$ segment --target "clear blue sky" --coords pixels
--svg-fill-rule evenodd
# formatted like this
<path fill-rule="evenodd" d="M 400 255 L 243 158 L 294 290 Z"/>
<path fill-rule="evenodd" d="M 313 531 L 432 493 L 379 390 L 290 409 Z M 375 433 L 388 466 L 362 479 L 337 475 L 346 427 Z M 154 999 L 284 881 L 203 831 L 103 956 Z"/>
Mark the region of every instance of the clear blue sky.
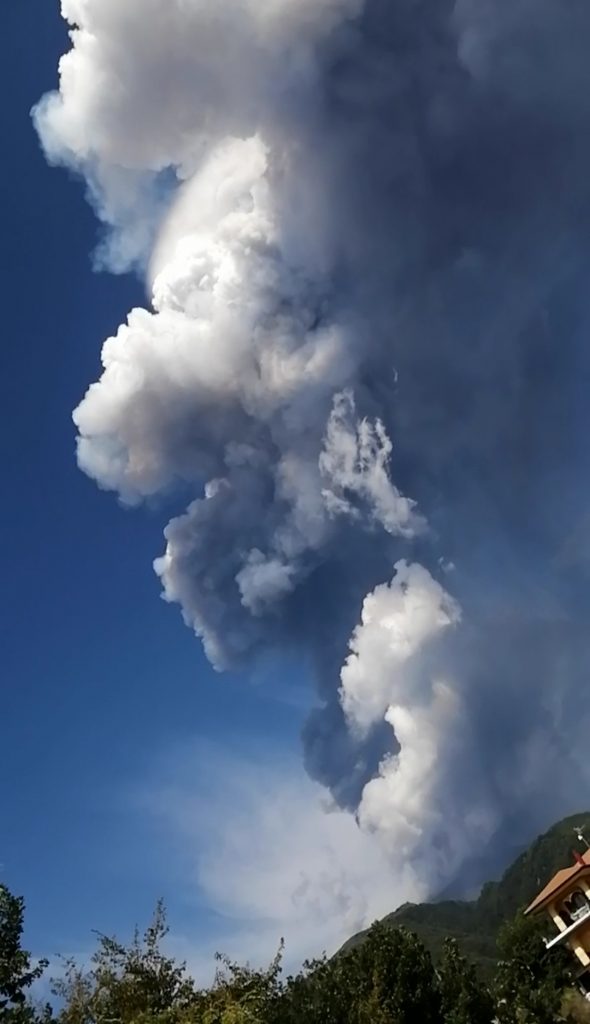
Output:
<path fill-rule="evenodd" d="M 242 680 L 215 676 L 176 609 L 163 604 L 150 562 L 163 550 L 162 528 L 169 517 L 164 510 L 125 512 L 76 468 L 72 414 L 89 382 L 97 378 L 101 343 L 135 304 L 145 302 L 141 281 L 92 273 L 90 255 L 97 238 L 97 226 L 81 185 L 63 171 L 48 169 L 29 118 L 30 107 L 57 82 L 57 61 L 68 43 L 56 0 L 16 0 L 3 10 L 4 38 L 2 74 L 4 151 L 1 167 L 3 222 L 1 249 L 4 327 L 1 351 L 3 503 L 0 522 L 2 553 L 2 741 L 0 745 L 0 877 L 28 900 L 28 940 L 35 950 L 48 953 L 88 948 L 90 929 L 127 930 L 147 915 L 159 894 L 166 897 L 175 929 L 196 928 L 195 909 L 169 868 L 165 838 L 156 851 L 149 818 L 131 812 L 127 795 L 157 772 L 158 759 L 203 737 L 223 752 L 272 735 L 285 751 L 297 749 L 301 715 L 290 703 L 268 699 L 269 687 L 254 689 Z"/>

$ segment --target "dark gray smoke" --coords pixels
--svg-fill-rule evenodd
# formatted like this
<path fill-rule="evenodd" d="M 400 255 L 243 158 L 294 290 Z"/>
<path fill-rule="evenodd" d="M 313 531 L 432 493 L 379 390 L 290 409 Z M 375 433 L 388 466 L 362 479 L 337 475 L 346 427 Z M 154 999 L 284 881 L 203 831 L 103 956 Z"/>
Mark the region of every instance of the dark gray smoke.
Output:
<path fill-rule="evenodd" d="M 558 812 L 583 803 L 590 778 L 586 762 L 590 537 L 587 476 L 590 177 L 590 8 L 575 0 L 227 0 L 226 4 L 115 0 L 65 0 L 64 13 L 75 27 L 72 52 L 62 61 L 60 93 L 45 98 L 34 115 L 49 159 L 78 168 L 91 183 L 98 213 L 113 228 L 109 255 L 116 266 L 146 258 L 145 241 L 158 233 L 150 264 L 154 311 L 137 310 L 103 349 L 104 373 L 76 410 L 80 467 L 132 505 L 158 493 L 195 495 L 191 505 L 166 527 L 167 553 L 155 563 L 168 600 L 177 601 L 217 667 L 248 663 L 265 650 L 298 652 L 317 680 L 319 700 L 304 732 L 306 766 L 400 863 L 411 859 L 419 878 L 435 889 L 490 845 L 495 855 Z M 155 197 L 173 177 L 177 184 L 165 218 Z"/>

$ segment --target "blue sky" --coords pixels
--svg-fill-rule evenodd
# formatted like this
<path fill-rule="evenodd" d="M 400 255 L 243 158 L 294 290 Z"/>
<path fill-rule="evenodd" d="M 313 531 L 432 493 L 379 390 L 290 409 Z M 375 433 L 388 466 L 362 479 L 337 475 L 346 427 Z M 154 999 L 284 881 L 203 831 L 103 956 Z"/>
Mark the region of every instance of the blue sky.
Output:
<path fill-rule="evenodd" d="M 129 512 L 77 469 L 72 411 L 100 371 L 100 347 L 135 305 L 147 304 L 140 277 L 93 272 L 92 253 L 102 236 L 81 180 L 47 164 L 30 120 L 31 107 L 57 83 L 57 64 L 69 41 L 56 2 L 21 0 L 4 12 L 6 52 L 2 65 L 6 146 L 1 170 L 3 199 L 2 270 L 5 329 L 1 351 L 3 504 L 0 526 L 4 576 L 2 591 L 2 743 L 0 747 L 0 877 L 27 902 L 26 940 L 37 955 L 89 955 L 93 929 L 129 936 L 135 924 L 146 922 L 158 897 L 166 899 L 172 930 L 172 946 L 206 979 L 216 950 L 261 962 L 273 956 L 281 935 L 287 936 L 290 964 L 338 944 L 362 924 L 395 905 L 401 893 L 382 852 L 355 827 L 353 816 L 330 808 L 327 793 L 306 779 L 301 760 L 301 728 L 313 700 L 306 675 L 292 660 L 268 661 L 251 678 L 214 672 L 176 606 L 163 603 L 152 563 L 164 550 L 163 530 L 172 511 L 160 502 Z"/>
<path fill-rule="evenodd" d="M 34 949 L 51 952 L 86 948 L 92 928 L 128 931 L 137 920 L 144 921 L 158 895 L 166 896 L 174 927 L 199 931 L 193 895 L 188 899 L 183 879 L 170 872 L 166 835 L 155 833 L 135 796 L 157 772 L 158 762 L 204 737 L 221 751 L 253 750 L 271 735 L 283 753 L 296 752 L 302 712 L 293 700 L 275 700 L 267 683 L 253 687 L 241 679 L 215 675 L 175 608 L 163 604 L 150 562 L 162 551 L 165 511 L 126 512 L 82 474 L 76 466 L 71 412 L 98 371 L 100 344 L 135 304 L 145 301 L 141 281 L 92 272 L 90 255 L 97 238 L 97 224 L 79 181 L 46 165 L 29 118 L 29 109 L 56 80 L 57 62 L 68 41 L 55 2 L 21 0 L 4 10 L 5 52 L 2 64 L 5 150 L 1 168 L 3 202 L 2 271 L 5 317 L 1 376 L 3 429 L 1 433 L 4 497 L 0 524 L 3 568 L 2 607 L 2 737 L 0 767 L 2 879 L 26 897 L 28 938 Z"/>

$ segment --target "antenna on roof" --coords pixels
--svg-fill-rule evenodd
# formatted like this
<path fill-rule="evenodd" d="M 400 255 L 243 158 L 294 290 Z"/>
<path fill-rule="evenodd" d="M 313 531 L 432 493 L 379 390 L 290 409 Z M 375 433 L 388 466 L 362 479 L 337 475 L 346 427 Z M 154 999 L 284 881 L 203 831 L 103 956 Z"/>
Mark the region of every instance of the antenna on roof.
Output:
<path fill-rule="evenodd" d="M 584 834 L 584 826 L 575 826 L 573 830 L 576 834 L 578 840 L 584 843 L 587 849 L 590 850 L 590 843 Z"/>

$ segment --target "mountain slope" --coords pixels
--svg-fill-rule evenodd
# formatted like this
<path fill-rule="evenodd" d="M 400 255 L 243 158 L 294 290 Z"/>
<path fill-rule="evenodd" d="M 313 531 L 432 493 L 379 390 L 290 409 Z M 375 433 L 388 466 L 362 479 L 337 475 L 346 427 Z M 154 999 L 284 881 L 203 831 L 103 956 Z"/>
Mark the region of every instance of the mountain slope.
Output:
<path fill-rule="evenodd" d="M 574 832 L 574 826 L 583 826 L 590 839 L 590 812 L 583 812 L 562 820 L 536 839 L 513 863 L 498 882 L 489 882 L 484 886 L 478 899 L 473 901 L 448 900 L 421 904 L 405 904 L 384 918 L 384 922 L 394 927 L 403 926 L 416 933 L 429 949 L 435 960 L 439 957 L 444 940 L 448 935 L 457 939 L 464 953 L 486 973 L 490 973 L 496 963 L 496 939 L 502 924 L 531 902 L 535 895 L 558 870 L 572 862 L 572 850 L 581 848 Z M 362 941 L 365 933 L 361 932 L 351 938 L 342 949 L 347 950 Z"/>

